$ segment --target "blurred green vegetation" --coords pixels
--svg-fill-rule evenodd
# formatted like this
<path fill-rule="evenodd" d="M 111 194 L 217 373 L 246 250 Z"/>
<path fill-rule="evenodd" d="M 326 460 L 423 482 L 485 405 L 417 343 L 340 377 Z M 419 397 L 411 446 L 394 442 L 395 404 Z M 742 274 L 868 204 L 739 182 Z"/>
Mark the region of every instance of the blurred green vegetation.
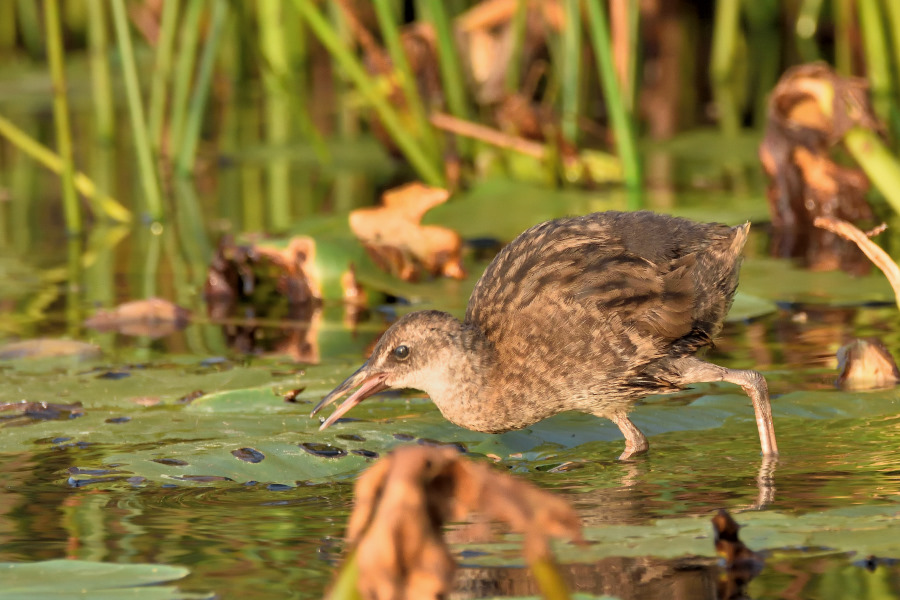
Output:
<path fill-rule="evenodd" d="M 203 178 L 212 166 L 262 144 L 275 151 L 259 178 L 241 178 L 244 191 L 262 186 L 263 207 L 243 207 L 249 229 L 287 230 L 297 219 L 320 211 L 369 203 L 371 199 L 354 197 L 354 183 L 341 181 L 324 200 L 313 181 L 292 174 L 290 153 L 302 151 L 324 169 L 341 164 L 344 140 L 353 145 L 375 138 L 385 154 L 402 159 L 404 178 L 457 189 L 497 173 L 553 185 L 591 186 L 622 183 L 635 194 L 668 175 L 665 166 L 637 153 L 636 138 L 659 140 L 715 125 L 726 143 L 764 126 L 767 96 L 781 72 L 791 65 L 817 60 L 832 62 L 840 74 L 868 77 L 876 110 L 894 141 L 900 126 L 900 9 L 891 0 L 722 0 L 655 2 L 603 2 L 508 0 L 380 0 L 374 1 L 259 0 L 247 3 L 224 0 L 87 0 L 8 1 L 0 14 L 0 135 L 20 150 L 36 155 L 61 175 L 66 224 L 70 233 L 82 230 L 82 193 L 95 221 L 129 221 L 124 204 L 150 222 L 172 217 L 171 194 L 178 177 Z M 88 161 L 81 137 L 130 156 L 140 182 L 137 201 L 127 201 L 78 167 Z M 43 95 L 53 101 L 55 133 L 31 130 L 20 110 L 23 99 Z M 745 190 L 752 175 L 738 162 L 724 161 L 724 186 Z M 52 76 L 52 88 L 27 83 L 43 69 Z M 88 128 L 69 117 L 89 106 L 92 114 Z M 481 126 L 504 137 L 500 143 L 471 126 Z M 50 154 L 34 143 L 55 148 Z"/>

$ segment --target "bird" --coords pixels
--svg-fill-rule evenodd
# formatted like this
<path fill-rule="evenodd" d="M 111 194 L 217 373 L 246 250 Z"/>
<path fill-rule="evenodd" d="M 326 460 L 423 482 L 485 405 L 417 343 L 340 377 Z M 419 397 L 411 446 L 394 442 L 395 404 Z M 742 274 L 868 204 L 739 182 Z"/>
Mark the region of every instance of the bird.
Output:
<path fill-rule="evenodd" d="M 413 311 L 394 322 L 379 339 L 367 361 L 318 403 L 310 416 L 357 388 L 320 426 L 322 431 L 366 398 L 383 390 L 410 388 L 425 391 L 446 419 L 462 428 L 495 434 L 523 428 L 565 411 L 578 411 L 613 421 L 625 437 L 625 449 L 619 457 L 623 461 L 650 449 L 648 440 L 627 415 L 637 401 L 649 395 L 671 393 L 698 382 L 730 382 L 741 386 L 753 403 L 763 457 L 776 457 L 778 452 L 766 379 L 757 371 L 725 368 L 700 359 L 696 352 L 712 345 L 732 304 L 738 283 L 741 252 L 749 234 L 750 223 L 734 226 L 696 221 L 647 211 L 609 211 L 552 220 L 535 225 L 506 245 L 492 260 L 473 289 L 463 321 L 441 310 Z"/>

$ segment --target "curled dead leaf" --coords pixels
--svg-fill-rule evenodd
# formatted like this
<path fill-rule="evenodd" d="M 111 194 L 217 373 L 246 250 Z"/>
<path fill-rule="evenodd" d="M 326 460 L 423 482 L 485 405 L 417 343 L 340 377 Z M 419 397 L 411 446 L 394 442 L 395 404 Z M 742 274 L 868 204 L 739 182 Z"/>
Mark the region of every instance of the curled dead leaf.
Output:
<path fill-rule="evenodd" d="M 229 315 L 236 304 L 247 303 L 260 307 L 260 313 L 265 314 L 265 309 L 273 304 L 271 296 L 286 300 L 290 308 L 315 306 L 321 297 L 320 279 L 314 263 L 316 250 L 315 240 L 305 236 L 294 236 L 284 248 L 261 244 L 237 244 L 230 236 L 222 238 L 208 270 L 204 293 L 208 303 L 210 316 L 214 318 L 223 318 Z M 292 311 L 289 317 L 296 318 L 301 316 Z"/>
<path fill-rule="evenodd" d="M 450 447 L 409 446 L 400 448 L 376 463 L 359 478 L 355 490 L 355 505 L 348 527 L 348 537 L 359 572 L 358 587 L 363 599 L 417 598 L 425 600 L 445 597 L 451 590 L 456 565 L 442 535 L 442 524 L 476 512 L 490 519 L 505 522 L 512 530 L 525 535 L 524 553 L 531 564 L 545 568 L 551 556 L 548 537 L 563 537 L 581 542 L 581 528 L 577 515 L 566 501 L 488 466 L 466 460 Z"/>
<path fill-rule="evenodd" d="M 462 240 L 458 233 L 445 227 L 419 224 L 428 210 L 446 201 L 450 193 L 446 190 L 415 182 L 387 191 L 383 196 L 383 205 L 379 207 L 358 209 L 350 214 L 349 223 L 353 232 L 362 243 L 373 260 L 380 268 L 406 281 L 414 281 L 420 279 L 423 273 L 432 276 L 441 275 L 458 279 L 465 277 L 465 271 L 461 263 Z"/>
<path fill-rule="evenodd" d="M 859 390 L 880 389 L 895 386 L 900 380 L 900 373 L 892 355 L 880 340 L 871 339 L 858 339 L 841 347 L 837 352 L 840 374 L 836 382 L 838 386 L 846 389 Z"/>
<path fill-rule="evenodd" d="M 102 332 L 107 331 L 116 331 L 125 335 L 156 337 L 163 337 L 186 327 L 190 319 L 191 312 L 167 300 L 158 298 L 143 299 L 124 303 L 111 310 L 100 310 L 84 322 L 85 326 Z"/>
<path fill-rule="evenodd" d="M 810 226 L 816 216 L 829 216 L 852 220 L 871 218 L 871 209 L 864 198 L 869 186 L 868 178 L 859 169 L 840 166 L 829 156 L 830 148 L 841 142 L 846 133 L 854 127 L 863 127 L 878 131 L 880 127 L 868 97 L 868 84 L 864 79 L 840 76 L 823 62 L 794 67 L 783 75 L 770 97 L 766 133 L 759 150 L 761 162 L 770 179 L 768 197 L 774 226 Z"/>

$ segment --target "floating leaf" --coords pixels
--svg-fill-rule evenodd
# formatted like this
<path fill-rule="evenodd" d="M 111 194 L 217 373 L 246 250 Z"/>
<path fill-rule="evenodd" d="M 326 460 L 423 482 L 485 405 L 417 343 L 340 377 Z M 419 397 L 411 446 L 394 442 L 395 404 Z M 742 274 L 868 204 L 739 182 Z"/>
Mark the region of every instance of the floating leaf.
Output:
<path fill-rule="evenodd" d="M 136 598 L 142 600 L 195 600 L 212 598 L 213 594 L 184 593 L 173 587 L 157 587 L 152 585 L 184 578 L 190 570 L 180 567 L 151 564 L 119 564 L 74 560 L 48 560 L 43 562 L 25 563 L 0 563 L 0 600 L 26 598 L 30 600 L 74 598 L 88 597 L 100 600 L 118 600 L 122 598 Z"/>
<path fill-rule="evenodd" d="M 445 522 L 460 519 L 473 511 L 505 523 L 513 530 L 525 535 L 524 553 L 533 567 L 534 573 L 547 596 L 555 598 L 568 597 L 564 585 L 550 562 L 549 537 L 581 540 L 580 523 L 574 511 L 566 501 L 526 482 L 481 464 L 465 460 L 451 448 L 405 447 L 376 463 L 361 476 L 355 487 L 355 506 L 348 525 L 348 537 L 353 548 L 349 563 L 359 570 L 357 586 L 363 598 L 413 597 L 426 599 L 443 597 L 451 591 L 455 564 L 443 538 L 442 527 Z"/>
<path fill-rule="evenodd" d="M 144 300 L 138 300 L 122 304 L 112 310 L 101 310 L 85 321 L 85 326 L 101 332 L 110 331 L 116 331 L 125 335 L 137 336 L 162 337 L 173 333 L 186 327 L 190 318 L 190 311 L 178 306 L 171 302 L 160 298 L 151 298 Z"/>
<path fill-rule="evenodd" d="M 388 191 L 383 196 L 383 207 L 357 209 L 350 214 L 349 220 L 352 231 L 363 244 L 373 260 L 384 270 L 406 281 L 420 280 L 423 274 L 433 276 L 440 275 L 461 280 L 465 275 L 461 260 L 462 240 L 458 233 L 444 226 L 419 224 L 428 210 L 446 201 L 450 193 L 446 190 L 428 187 L 420 183 L 412 183 Z"/>

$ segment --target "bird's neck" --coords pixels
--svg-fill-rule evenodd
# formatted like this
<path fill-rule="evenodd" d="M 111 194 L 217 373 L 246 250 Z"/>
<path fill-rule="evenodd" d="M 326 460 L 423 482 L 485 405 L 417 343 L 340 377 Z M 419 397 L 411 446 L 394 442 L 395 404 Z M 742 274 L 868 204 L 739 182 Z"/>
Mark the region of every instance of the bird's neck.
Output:
<path fill-rule="evenodd" d="M 444 416 L 453 423 L 466 428 L 482 431 L 496 431 L 490 409 L 493 404 L 494 394 L 493 381 L 497 366 L 495 350 L 480 328 L 470 323 L 460 323 L 458 334 L 454 336 L 454 343 L 444 357 L 445 368 L 441 369 L 442 377 L 435 379 L 429 389 L 425 390 Z"/>

